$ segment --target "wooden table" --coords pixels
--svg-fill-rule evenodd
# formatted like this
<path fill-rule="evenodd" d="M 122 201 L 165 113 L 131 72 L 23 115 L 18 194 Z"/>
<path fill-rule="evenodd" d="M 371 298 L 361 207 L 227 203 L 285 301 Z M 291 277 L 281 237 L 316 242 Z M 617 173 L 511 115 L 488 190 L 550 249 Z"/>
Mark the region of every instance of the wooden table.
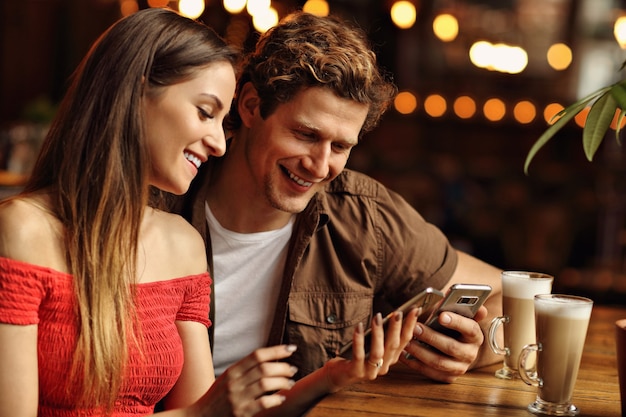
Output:
<path fill-rule="evenodd" d="M 403 366 L 393 369 L 389 374 L 371 382 L 359 384 L 327 397 L 308 413 L 306 417 L 403 416 L 453 417 L 518 416 L 528 417 L 532 415 L 526 409 L 527 405 L 535 400 L 537 388 L 528 386 L 519 380 L 502 380 L 495 377 L 494 372 L 502 366 L 499 364 L 472 371 L 459 378 L 452 384 L 437 383 L 417 376 Z M 616 363 L 615 333 L 614 324 L 617 319 L 626 318 L 626 308 L 617 308 L 594 306 L 588 331 L 583 355 L 572 401 L 580 410 L 579 416 L 620 416 L 620 402 L 618 378 Z"/>

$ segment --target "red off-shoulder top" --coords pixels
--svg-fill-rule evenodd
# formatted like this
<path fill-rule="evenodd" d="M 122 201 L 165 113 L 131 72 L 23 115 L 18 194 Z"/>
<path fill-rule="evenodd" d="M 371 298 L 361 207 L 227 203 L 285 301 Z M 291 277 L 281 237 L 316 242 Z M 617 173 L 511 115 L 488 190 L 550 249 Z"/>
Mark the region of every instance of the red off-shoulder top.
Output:
<path fill-rule="evenodd" d="M 71 417 L 100 415 L 98 410 L 75 410 L 77 389 L 68 393 L 65 386 L 75 387 L 80 386 L 80 381 L 68 381 L 77 333 L 76 317 L 74 307 L 73 284 L 71 275 L 48 268 L 0 257 L 0 323 L 19 325 L 38 325 L 39 407 L 38 417 Z M 144 342 L 142 356 L 131 343 L 128 372 L 114 410 L 113 417 L 140 416 L 152 413 L 156 403 L 166 395 L 180 375 L 183 364 L 182 344 L 174 321 L 194 321 L 210 326 L 208 315 L 210 287 L 210 278 L 208 273 L 155 282 L 137 284 L 137 313 Z"/>

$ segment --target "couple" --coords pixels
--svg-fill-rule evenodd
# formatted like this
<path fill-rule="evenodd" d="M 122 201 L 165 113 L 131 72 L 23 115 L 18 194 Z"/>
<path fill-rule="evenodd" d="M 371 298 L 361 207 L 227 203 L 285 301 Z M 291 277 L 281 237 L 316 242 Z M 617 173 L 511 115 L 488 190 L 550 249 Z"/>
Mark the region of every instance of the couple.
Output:
<path fill-rule="evenodd" d="M 497 361 L 482 345 L 487 309 L 481 309 L 476 322 L 450 313 L 441 316 L 444 325 L 462 332 L 458 341 L 416 324 L 418 311 L 394 315 L 385 330 L 376 304 L 398 305 L 427 286 L 445 288 L 459 281 L 489 283 L 495 290 L 487 305 L 491 317 L 500 314 L 499 271 L 451 247 L 443 235 L 425 221 L 397 195 L 363 175 L 343 170 L 351 149 L 366 131 L 373 128 L 395 94 L 395 88 L 383 78 L 362 32 L 334 19 L 296 13 L 261 38 L 236 81 L 237 55 L 207 27 L 164 9 L 147 9 L 117 22 L 100 38 L 78 68 L 24 192 L 0 205 L 0 416 L 147 415 L 161 401 L 164 416 L 299 415 L 326 394 L 385 373 L 398 360 L 434 380 L 449 382 L 470 368 Z M 180 208 L 200 234 L 183 219 L 159 209 L 159 190 L 181 196 L 189 190 Z M 335 350 L 352 339 L 352 359 L 331 358 Z M 364 327 L 373 326 L 370 345 L 365 348 Z M 225 158 L 226 146 L 224 120 L 232 136 Z M 417 342 L 425 341 L 444 353 L 436 353 Z"/>

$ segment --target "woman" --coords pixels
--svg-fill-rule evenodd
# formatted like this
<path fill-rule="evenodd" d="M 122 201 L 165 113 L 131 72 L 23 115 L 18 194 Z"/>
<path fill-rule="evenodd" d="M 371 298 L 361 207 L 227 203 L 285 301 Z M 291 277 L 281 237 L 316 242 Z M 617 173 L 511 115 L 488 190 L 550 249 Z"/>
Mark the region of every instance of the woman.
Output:
<path fill-rule="evenodd" d="M 0 416 L 130 416 L 151 414 L 160 400 L 170 416 L 250 416 L 282 404 L 280 413 L 304 411 L 318 396 L 359 380 L 376 378 L 379 368 L 366 364 L 362 326 L 355 332 L 354 360 L 335 360 L 290 391 L 296 370 L 284 361 L 295 351 L 295 346 L 278 346 L 257 350 L 229 369 L 215 382 L 207 334 L 210 281 L 202 238 L 182 218 L 156 209 L 151 198 L 159 194 L 154 189 L 176 194 L 184 194 L 202 162 L 225 153 L 223 122 L 234 95 L 236 54 L 210 29 L 167 9 L 146 9 L 119 21 L 100 37 L 80 65 L 49 132 L 24 192 L 0 204 Z M 410 332 L 394 322 L 386 341 L 379 316 L 373 323 L 372 349 L 380 350 L 410 338 Z"/>

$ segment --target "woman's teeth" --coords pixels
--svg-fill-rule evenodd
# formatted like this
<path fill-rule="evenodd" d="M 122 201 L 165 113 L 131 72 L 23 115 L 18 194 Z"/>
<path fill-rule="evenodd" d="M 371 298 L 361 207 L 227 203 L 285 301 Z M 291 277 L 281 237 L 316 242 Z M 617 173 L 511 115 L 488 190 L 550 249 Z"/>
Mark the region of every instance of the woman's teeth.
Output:
<path fill-rule="evenodd" d="M 199 168 L 201 164 L 201 162 L 199 158 L 198 158 L 194 155 L 187 152 L 184 152 L 184 157 L 196 166 L 196 168 Z"/>
<path fill-rule="evenodd" d="M 303 180 L 295 175 L 293 173 L 289 172 L 289 176 L 290 178 L 301 186 L 309 187 L 312 186 L 312 182 L 308 182 Z"/>

